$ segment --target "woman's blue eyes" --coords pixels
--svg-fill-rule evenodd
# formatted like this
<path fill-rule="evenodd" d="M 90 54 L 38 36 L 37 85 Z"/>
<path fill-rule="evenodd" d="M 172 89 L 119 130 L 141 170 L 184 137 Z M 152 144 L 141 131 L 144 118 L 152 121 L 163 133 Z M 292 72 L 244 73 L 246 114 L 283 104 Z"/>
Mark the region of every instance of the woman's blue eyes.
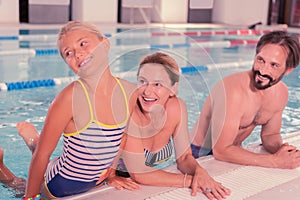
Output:
<path fill-rule="evenodd" d="M 138 83 L 140 86 L 148 85 L 151 84 L 156 87 L 162 87 L 162 84 L 158 82 L 149 83 L 149 82 L 143 80 L 139 80 Z"/>
<path fill-rule="evenodd" d="M 64 55 L 66 56 L 64 57 L 70 57 L 68 56 L 72 55 L 73 51 L 66 51 Z M 83 41 L 81 43 L 80 41 L 80 46 L 83 47 L 87 46 L 87 43 L 89 42 Z"/>
<path fill-rule="evenodd" d="M 86 46 L 87 42 L 83 41 L 84 42 L 81 42 L 80 46 Z"/>
<path fill-rule="evenodd" d="M 71 55 L 72 53 L 73 52 L 69 51 L 65 53 L 66 58 L 67 57 Z"/>
<path fill-rule="evenodd" d="M 145 81 L 144 80 L 140 80 L 138 81 L 139 85 L 144 85 L 145 83 Z"/>

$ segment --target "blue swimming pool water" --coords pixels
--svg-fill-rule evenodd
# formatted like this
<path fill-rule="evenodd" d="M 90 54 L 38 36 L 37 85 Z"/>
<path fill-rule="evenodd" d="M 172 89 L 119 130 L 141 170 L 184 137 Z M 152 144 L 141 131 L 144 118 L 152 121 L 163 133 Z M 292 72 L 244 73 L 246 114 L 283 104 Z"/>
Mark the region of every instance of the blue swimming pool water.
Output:
<path fill-rule="evenodd" d="M 16 131 L 16 122 L 23 121 L 28 121 L 36 125 L 37 129 L 41 130 L 49 105 L 55 96 L 66 84 L 62 84 L 54 87 L 45 87 L 7 91 L 0 91 L 0 145 L 3 149 L 5 154 L 4 160 L 6 165 L 18 176 L 26 178 L 31 155 L 24 142 L 18 135 Z M 212 36 L 190 37 L 185 36 L 153 37 L 148 37 L 147 34 L 151 32 L 169 32 L 174 30 L 167 29 L 137 29 L 135 30 L 129 30 L 120 34 L 113 34 L 110 40 L 111 44 L 110 65 L 113 73 L 131 81 L 135 82 L 135 71 L 142 56 L 158 49 L 150 49 L 148 44 L 190 44 L 196 41 L 222 41 L 236 39 L 257 39 L 257 36 Z M 69 77 L 74 75 L 62 60 L 57 54 L 50 54 L 48 55 L 8 55 L 0 57 L 0 83 L 33 80 L 39 80 L 60 77 Z M 223 76 L 242 70 L 251 69 L 251 65 L 222 69 L 214 67 L 208 71 L 199 71 L 195 73 L 187 74 L 182 74 L 178 96 L 185 100 L 188 108 L 189 116 L 189 128 L 191 128 L 197 118 L 204 101 L 208 94 L 211 87 Z M 182 48 L 164 48 L 160 50 L 170 54 L 175 58 L 181 67 L 192 66 L 204 66 L 211 65 L 215 63 L 238 62 L 252 60 L 254 55 L 254 46 L 223 47 L 203 48 L 199 45 L 198 47 Z M 290 97 L 283 116 L 282 133 L 292 132 L 300 129 L 300 84 L 299 82 L 300 72 L 299 67 L 282 80 L 288 85 Z M 0 41 L 0 51 L 15 50 L 30 48 L 55 48 L 55 40 L 50 40 L 45 42 L 39 41 Z M 5 196 L 5 199 L 14 199 L 14 192 L 4 187 L 0 187 L 0 199 Z M 257 129 L 254 134 L 248 138 L 245 144 L 259 140 Z M 53 156 L 60 154 L 61 148 L 59 144 Z M 39 34 L 42 32 L 35 32 L 30 34 Z M 181 32 L 190 30 L 175 30 Z M 56 33 L 51 31 L 50 34 Z"/>

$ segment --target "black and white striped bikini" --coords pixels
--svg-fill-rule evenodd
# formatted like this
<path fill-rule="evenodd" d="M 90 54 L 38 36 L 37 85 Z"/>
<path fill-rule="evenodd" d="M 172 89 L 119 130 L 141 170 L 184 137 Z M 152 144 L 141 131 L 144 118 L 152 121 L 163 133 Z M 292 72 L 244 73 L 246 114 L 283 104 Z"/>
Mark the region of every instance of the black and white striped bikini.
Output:
<path fill-rule="evenodd" d="M 171 156 L 173 152 L 173 145 L 171 140 L 169 140 L 169 141 L 160 151 L 156 152 L 152 152 L 147 149 L 144 148 L 145 160 L 145 164 L 150 167 L 154 167 L 163 162 L 168 160 Z"/>

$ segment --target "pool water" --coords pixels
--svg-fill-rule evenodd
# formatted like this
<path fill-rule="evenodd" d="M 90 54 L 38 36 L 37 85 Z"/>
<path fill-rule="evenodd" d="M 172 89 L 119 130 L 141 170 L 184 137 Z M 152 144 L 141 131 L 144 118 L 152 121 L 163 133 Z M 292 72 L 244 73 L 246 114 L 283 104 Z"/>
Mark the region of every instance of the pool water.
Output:
<path fill-rule="evenodd" d="M 113 35 L 110 39 L 111 44 L 110 63 L 111 69 L 114 74 L 130 81 L 135 82 L 136 69 L 141 58 L 148 53 L 160 50 L 173 56 L 181 67 L 192 66 L 203 66 L 212 65 L 216 63 L 239 62 L 252 60 L 254 56 L 254 46 L 218 47 L 214 47 L 210 48 L 206 47 L 196 46 L 185 48 L 161 48 L 163 49 L 150 48 L 149 44 L 189 44 L 201 41 L 222 41 L 236 39 L 257 39 L 259 36 L 206 36 L 190 37 L 181 35 L 175 36 L 147 37 L 148 33 L 155 32 L 169 32 L 175 30 L 157 29 L 143 29 L 129 30 L 125 32 Z M 49 105 L 56 95 L 67 84 L 63 84 L 52 87 L 45 87 L 7 91 L 0 91 L 0 145 L 4 151 L 4 162 L 15 175 L 26 179 L 30 160 L 31 154 L 21 137 L 17 134 L 16 127 L 16 123 L 20 121 L 28 121 L 34 124 L 38 130 L 41 130 Z M 68 68 L 59 55 L 55 54 L 47 55 L 32 56 L 28 55 L 9 55 L 0 57 L 0 82 L 10 82 L 32 80 L 40 80 L 61 77 L 70 77 L 74 75 Z M 227 68 L 219 68 L 213 67 L 209 70 L 199 71 L 188 74 L 182 74 L 180 84 L 178 96 L 185 100 L 188 108 L 189 120 L 189 129 L 193 126 L 198 116 L 204 101 L 213 85 L 224 76 L 239 71 L 251 69 L 251 64 L 246 66 Z M 300 81 L 299 83 L 300 72 L 299 67 L 283 79 L 289 89 L 289 100 L 283 115 L 282 130 L 282 134 L 300 130 Z M 17 50 L 24 48 L 24 42 L 14 41 L 0 41 L 0 52 L 8 49 Z M 55 41 L 38 42 L 36 41 L 32 42 L 28 41 L 26 48 L 55 48 Z M 0 199 L 15 199 L 15 192 L 5 187 L 0 187 Z M 259 141 L 259 127 L 245 142 L 246 143 Z M 59 155 L 62 149 L 61 142 L 54 152 L 53 156 Z M 188 31 L 188 29 L 175 31 L 179 32 Z"/>

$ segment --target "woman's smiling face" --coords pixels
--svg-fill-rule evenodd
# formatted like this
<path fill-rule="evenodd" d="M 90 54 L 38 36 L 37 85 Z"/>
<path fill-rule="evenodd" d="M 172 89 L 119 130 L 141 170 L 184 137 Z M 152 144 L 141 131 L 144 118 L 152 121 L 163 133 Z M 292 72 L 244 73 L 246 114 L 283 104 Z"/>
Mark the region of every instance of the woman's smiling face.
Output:
<path fill-rule="evenodd" d="M 61 39 L 59 43 L 59 49 L 61 53 L 62 56 L 73 72 L 77 74 L 80 68 L 85 66 L 92 59 L 90 56 L 91 52 L 95 49 L 100 42 L 99 38 L 96 34 L 86 30 L 79 29 L 75 29 L 66 33 Z"/>
<path fill-rule="evenodd" d="M 148 63 L 143 65 L 140 69 L 138 76 L 138 88 L 139 96 L 138 98 L 141 106 L 144 112 L 150 112 L 151 107 L 154 105 L 159 105 L 164 106 L 170 97 L 175 95 L 176 91 L 176 83 L 172 86 L 170 78 L 163 65 L 151 63 Z"/>

